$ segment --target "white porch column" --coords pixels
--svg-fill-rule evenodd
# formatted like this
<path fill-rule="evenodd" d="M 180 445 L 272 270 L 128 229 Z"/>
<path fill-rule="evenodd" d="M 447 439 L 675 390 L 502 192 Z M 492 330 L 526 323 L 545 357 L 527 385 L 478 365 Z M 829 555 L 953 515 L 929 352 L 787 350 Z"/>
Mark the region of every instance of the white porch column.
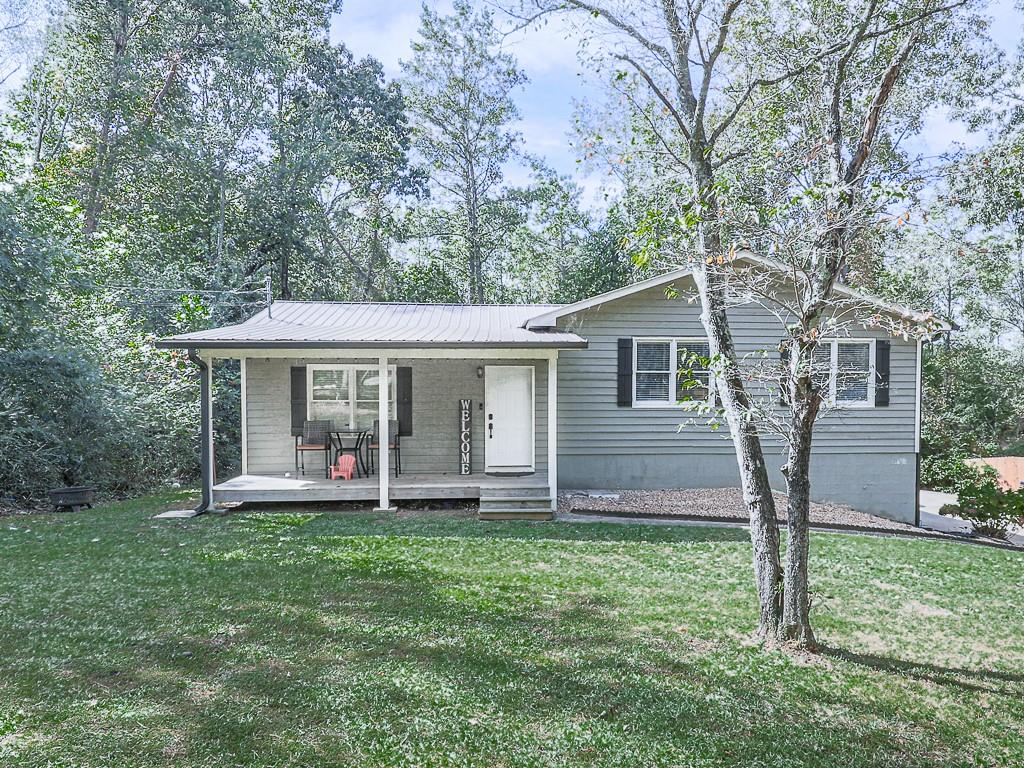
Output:
<path fill-rule="evenodd" d="M 389 494 L 390 456 L 388 448 L 390 443 L 389 424 L 389 390 L 388 359 L 385 355 L 378 358 L 378 412 L 379 430 L 376 436 L 378 445 L 379 501 L 378 510 L 389 510 L 391 506 Z"/>
<path fill-rule="evenodd" d="M 547 426 L 548 430 L 547 449 L 547 468 L 552 512 L 557 511 L 558 482 L 557 477 L 557 362 L 558 350 L 553 350 L 548 359 L 547 382 Z"/>
<path fill-rule="evenodd" d="M 240 360 L 240 417 L 241 439 L 241 471 L 243 475 L 247 474 L 248 465 L 247 458 L 248 449 L 247 432 L 247 372 L 246 368 L 247 358 L 243 357 Z"/>
<path fill-rule="evenodd" d="M 212 375 L 213 357 L 199 357 L 195 351 L 190 349 L 188 354 L 191 361 L 198 365 L 200 372 L 200 459 L 202 499 L 196 510 L 198 514 L 213 508 L 212 489 L 216 481 L 214 472 L 215 462 L 214 452 Z"/>
<path fill-rule="evenodd" d="M 212 486 L 216 484 L 215 434 L 214 419 L 213 413 L 214 409 L 214 395 L 213 380 L 214 358 L 208 358 L 207 383 L 208 400 L 207 409 L 208 426 L 207 428 L 208 450 L 208 475 L 210 479 L 211 493 L 212 495 Z"/>

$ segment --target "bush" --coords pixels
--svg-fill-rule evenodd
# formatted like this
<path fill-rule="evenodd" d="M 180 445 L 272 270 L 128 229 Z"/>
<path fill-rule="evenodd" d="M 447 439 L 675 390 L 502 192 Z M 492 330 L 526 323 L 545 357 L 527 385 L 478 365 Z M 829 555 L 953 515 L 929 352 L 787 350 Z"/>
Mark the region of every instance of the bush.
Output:
<path fill-rule="evenodd" d="M 994 480 L 985 477 L 981 482 L 964 486 L 959 492 L 959 508 L 956 515 L 972 523 L 976 532 L 998 538 L 1006 538 L 1007 529 L 1013 524 L 1024 524 L 1024 490 L 1002 491 Z"/>
<path fill-rule="evenodd" d="M 966 455 L 956 453 L 950 454 L 934 455 L 923 457 L 921 463 L 921 483 L 924 487 L 939 491 L 958 493 L 965 487 L 977 485 L 987 478 L 994 484 L 996 473 L 991 467 L 979 468 L 966 463 Z"/>
<path fill-rule="evenodd" d="M 110 428 L 118 415 L 109 408 L 103 380 L 96 368 L 73 351 L 65 349 L 45 350 L 33 349 L 0 354 L 0 430 L 0 492 L 17 498 L 38 497 L 49 487 L 78 484 L 102 484 L 111 456 L 117 453 L 117 436 Z"/>
<path fill-rule="evenodd" d="M 129 342 L 111 351 L 101 361 L 59 343 L 50 348 L 29 348 L 16 351 L 0 350 L 0 457 L 0 495 L 23 501 L 43 498 L 47 488 L 80 484 L 95 485 L 104 495 L 127 496 L 177 480 L 192 480 L 198 471 L 198 385 L 192 366 L 182 353 L 159 351 L 146 342 Z M 227 425 L 224 434 L 218 434 L 218 459 L 225 474 L 238 462 L 237 409 L 237 366 L 221 366 L 217 377 L 225 395 L 216 401 L 221 421 Z"/>

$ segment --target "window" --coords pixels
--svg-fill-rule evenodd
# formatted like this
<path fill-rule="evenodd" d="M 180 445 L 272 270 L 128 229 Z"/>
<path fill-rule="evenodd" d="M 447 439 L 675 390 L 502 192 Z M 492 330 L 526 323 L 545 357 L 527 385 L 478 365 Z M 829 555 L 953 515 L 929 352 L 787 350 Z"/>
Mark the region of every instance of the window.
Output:
<path fill-rule="evenodd" d="M 812 377 L 821 390 L 825 402 L 834 406 L 870 406 L 874 404 L 875 387 L 874 374 L 875 343 L 871 340 L 823 340 L 815 350 Z"/>
<path fill-rule="evenodd" d="M 337 429 L 370 429 L 378 415 L 379 370 L 377 366 L 353 365 L 309 365 L 309 380 L 308 417 L 312 419 L 331 419 Z M 389 370 L 388 389 L 390 418 L 395 418 L 395 368 L 391 366 Z"/>
<path fill-rule="evenodd" d="M 712 394 L 713 381 L 709 368 L 709 346 L 707 341 L 696 339 L 634 339 L 634 391 L 633 406 L 651 407 L 674 406 L 687 401 L 707 400 Z"/>

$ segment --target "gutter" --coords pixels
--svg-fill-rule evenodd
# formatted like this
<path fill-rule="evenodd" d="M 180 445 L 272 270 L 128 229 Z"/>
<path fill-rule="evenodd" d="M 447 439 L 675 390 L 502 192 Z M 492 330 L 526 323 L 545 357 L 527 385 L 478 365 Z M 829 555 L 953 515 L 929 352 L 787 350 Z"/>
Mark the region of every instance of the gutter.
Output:
<path fill-rule="evenodd" d="M 514 342 L 450 342 L 440 343 L 380 341 L 348 341 L 342 342 L 299 340 L 241 340 L 219 339 L 177 339 L 170 337 L 154 342 L 157 348 L 168 349 L 188 348 L 219 349 L 334 349 L 340 350 L 353 349 L 428 349 L 432 348 L 459 349 L 583 349 L 588 347 L 588 340 L 558 342 L 546 341 Z"/>
<path fill-rule="evenodd" d="M 211 446 L 212 440 L 211 426 L 210 369 L 208 364 L 196 354 L 196 350 L 191 347 L 188 351 L 188 357 L 190 361 L 198 366 L 200 374 L 200 418 L 201 422 L 200 437 L 201 485 L 201 502 L 194 510 L 197 515 L 207 512 L 212 506 Z"/>

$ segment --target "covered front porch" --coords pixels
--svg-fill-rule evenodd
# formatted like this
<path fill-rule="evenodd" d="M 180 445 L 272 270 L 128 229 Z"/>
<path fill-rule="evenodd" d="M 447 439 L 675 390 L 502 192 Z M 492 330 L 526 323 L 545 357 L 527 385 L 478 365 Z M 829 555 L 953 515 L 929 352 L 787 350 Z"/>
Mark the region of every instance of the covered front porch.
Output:
<path fill-rule="evenodd" d="M 476 498 L 481 501 L 481 516 L 533 516 L 540 512 L 550 517 L 557 500 L 557 371 L 559 350 L 585 348 L 585 338 L 556 328 L 527 328 L 527 320 L 550 310 L 550 305 L 458 305 L 277 302 L 243 323 L 161 339 L 159 346 L 185 349 L 201 372 L 201 413 L 203 498 L 199 512 L 219 502 L 272 501 L 376 501 L 378 508 L 391 509 L 392 500 Z M 241 377 L 241 476 L 218 482 L 215 476 L 212 371 L 220 359 L 239 360 Z M 327 466 L 351 435 L 374 455 L 373 474 L 348 480 L 327 480 Z M 295 449 L 301 439 L 311 453 Z"/>
<path fill-rule="evenodd" d="M 384 510 L 403 500 L 479 499 L 482 517 L 549 517 L 555 506 L 557 465 L 552 447 L 556 445 L 557 350 L 435 349 L 380 350 L 372 357 L 362 350 L 246 350 L 213 352 L 203 360 L 212 369 L 218 359 L 237 356 L 241 366 L 242 475 L 211 484 L 209 503 L 369 501 Z M 326 479 L 326 456 L 320 452 L 302 454 L 296 461 L 295 444 L 301 441 L 305 422 L 328 419 L 340 430 L 378 429 L 376 444 L 398 443 L 401 472 L 396 474 L 397 452 L 375 451 L 373 475 L 334 480 Z"/>
<path fill-rule="evenodd" d="M 389 479 L 389 496 L 392 501 L 426 500 L 477 500 L 480 505 L 480 516 L 486 518 L 509 517 L 549 517 L 551 512 L 550 482 L 547 473 L 536 473 L 528 476 L 502 477 L 481 474 L 464 476 L 449 474 L 403 474 Z M 212 490 L 214 503 L 248 502 L 259 503 L 277 503 L 351 501 L 378 501 L 380 492 L 378 477 L 364 477 L 351 480 L 333 480 L 312 476 L 259 475 L 245 474 L 215 485 Z"/>

